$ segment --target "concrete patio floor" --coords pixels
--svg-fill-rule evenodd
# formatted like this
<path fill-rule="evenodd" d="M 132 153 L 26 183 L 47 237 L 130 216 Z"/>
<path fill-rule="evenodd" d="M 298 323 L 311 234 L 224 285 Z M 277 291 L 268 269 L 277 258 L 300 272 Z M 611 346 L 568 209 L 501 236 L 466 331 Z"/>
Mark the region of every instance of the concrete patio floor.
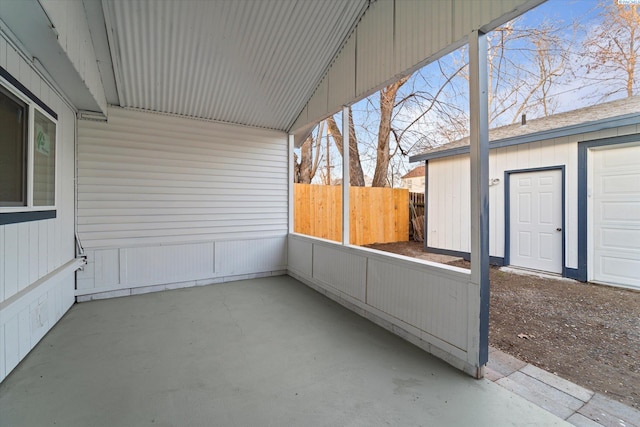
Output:
<path fill-rule="evenodd" d="M 563 420 L 491 381 L 474 380 L 370 322 L 349 311 L 290 277 L 281 276 L 76 304 L 0 386 L 0 426 L 267 426 L 379 426 L 447 426 L 566 425 Z"/>

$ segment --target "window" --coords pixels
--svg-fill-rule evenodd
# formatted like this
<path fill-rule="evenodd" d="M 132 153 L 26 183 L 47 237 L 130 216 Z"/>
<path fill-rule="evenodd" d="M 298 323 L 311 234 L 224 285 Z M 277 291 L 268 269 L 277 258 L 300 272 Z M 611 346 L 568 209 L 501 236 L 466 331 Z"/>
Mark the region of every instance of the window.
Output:
<path fill-rule="evenodd" d="M 55 123 L 43 114 L 36 110 L 34 115 L 33 162 L 33 206 L 55 206 L 55 155 L 56 127 Z"/>
<path fill-rule="evenodd" d="M 56 164 L 57 116 L 47 106 L 7 73 L 4 69 L 0 68 L 0 224 L 14 222 L 18 222 L 55 217 L 55 215 L 33 215 L 40 211 L 55 212 L 56 198 Z M 22 212 L 29 215 L 19 216 Z"/>
<path fill-rule="evenodd" d="M 27 128 L 28 120 L 27 116 L 28 108 L 27 104 L 14 96 L 4 88 L 0 86 L 0 183 L 0 206 L 25 206 L 27 181 L 26 169 L 27 155 Z"/>

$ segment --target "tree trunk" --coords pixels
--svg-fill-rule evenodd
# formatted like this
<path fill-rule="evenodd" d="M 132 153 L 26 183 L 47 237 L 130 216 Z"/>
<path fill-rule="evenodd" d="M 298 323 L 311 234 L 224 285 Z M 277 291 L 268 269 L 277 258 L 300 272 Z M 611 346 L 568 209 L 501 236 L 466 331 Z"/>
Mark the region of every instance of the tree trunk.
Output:
<path fill-rule="evenodd" d="M 387 187 L 389 163 L 391 155 L 390 151 L 389 140 L 391 129 L 391 124 L 392 116 L 395 105 L 396 94 L 400 87 L 408 80 L 410 76 L 406 76 L 396 82 L 386 87 L 380 91 L 380 121 L 378 134 L 378 138 L 376 164 L 372 185 L 374 187 Z"/>
<path fill-rule="evenodd" d="M 299 168 L 299 183 L 306 184 L 310 184 L 312 178 L 311 174 L 312 170 L 312 152 L 313 138 L 310 134 L 302 145 L 301 148 L 301 156 Z"/>
<path fill-rule="evenodd" d="M 350 181 L 350 186 L 365 186 L 364 176 L 360 160 L 360 156 L 355 128 L 353 122 L 351 106 L 348 108 L 349 130 L 349 159 Z M 340 129 L 337 125 L 332 115 L 331 117 L 327 118 L 328 130 L 332 136 L 342 157 L 343 149 L 343 138 Z"/>

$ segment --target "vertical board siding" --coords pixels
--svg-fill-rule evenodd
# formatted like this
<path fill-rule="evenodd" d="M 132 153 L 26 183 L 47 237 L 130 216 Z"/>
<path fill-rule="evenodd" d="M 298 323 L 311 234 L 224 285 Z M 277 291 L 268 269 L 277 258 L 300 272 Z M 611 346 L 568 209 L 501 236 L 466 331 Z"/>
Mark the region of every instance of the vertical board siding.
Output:
<path fill-rule="evenodd" d="M 312 261 L 313 265 L 313 278 L 342 292 L 355 298 L 360 301 L 365 302 L 366 274 L 366 258 L 358 255 L 341 253 L 331 248 L 318 245 L 314 248 Z"/>
<path fill-rule="evenodd" d="M 75 257 L 74 228 L 75 113 L 35 71 L 27 61 L 6 40 L 4 34 L 0 34 L 0 65 L 22 84 L 58 114 L 56 149 L 57 160 L 56 171 L 56 218 L 15 224 L 0 225 L 0 354 L 0 382 L 10 372 L 67 310 L 74 301 L 73 291 L 74 285 L 73 274 L 68 272 L 57 278 L 58 270 Z M 51 278 L 43 283 L 46 276 Z"/>
<path fill-rule="evenodd" d="M 310 242 L 297 239 L 288 239 L 288 249 L 287 253 L 288 259 L 287 265 L 288 269 L 306 277 L 312 277 L 313 273 L 313 244 Z"/>
<path fill-rule="evenodd" d="M 469 283 L 469 271 L 449 266 L 437 266 L 432 263 L 366 249 L 343 245 L 293 233 L 289 237 L 289 274 L 332 298 L 351 309 L 470 374 L 475 376 L 478 361 L 474 359 L 478 349 L 469 348 L 479 342 L 479 315 L 474 316 L 473 304 L 479 305 L 479 289 Z"/>
<path fill-rule="evenodd" d="M 372 4 L 357 27 L 356 68 L 356 96 L 366 95 L 368 91 L 393 77 L 395 73 L 394 54 L 394 0 L 378 0 Z M 313 115 L 310 109 L 309 114 Z"/>
<path fill-rule="evenodd" d="M 5 352 L 7 342 L 5 339 L 5 329 L 4 325 L 0 324 L 0 341 L 3 345 L 3 351 L 0 351 L 0 382 L 5 378 L 7 373 L 6 368 L 6 350 Z"/>
<path fill-rule="evenodd" d="M 0 340 L 2 351 L 0 357 L 0 382 L 4 379 L 55 324 L 66 312 L 74 302 L 74 273 L 75 267 L 71 266 L 61 270 L 60 274 L 52 275 L 39 286 L 31 289 L 11 304 L 4 306 L 0 306 Z"/>
<path fill-rule="evenodd" d="M 199 243 L 199 244 L 133 248 L 120 249 L 120 258 L 122 262 L 121 271 L 126 271 L 126 283 L 131 286 L 150 285 L 171 283 L 212 277 L 214 272 L 214 243 Z M 119 271 L 114 268 L 109 269 Z"/>
<path fill-rule="evenodd" d="M 356 36 L 354 32 L 348 40 L 342 50 L 335 62 L 330 69 L 327 76 L 329 87 L 333 88 L 328 93 L 328 102 L 327 111 L 338 111 L 342 106 L 347 104 L 356 97 L 356 89 L 355 85 L 356 79 L 354 74 L 356 57 L 355 55 L 356 43 Z"/>
<path fill-rule="evenodd" d="M 427 229 L 424 234 L 429 247 L 469 252 L 470 244 L 470 165 L 468 156 L 456 156 L 444 159 L 429 160 L 428 199 L 426 203 L 428 211 L 427 220 Z M 494 212 L 492 205 L 490 213 Z"/>
<path fill-rule="evenodd" d="M 94 298 L 115 296 L 130 289 L 135 293 L 147 291 L 149 287 L 192 283 L 241 275 L 268 274 L 286 269 L 286 238 L 288 222 L 288 186 L 287 139 L 284 133 L 126 109 L 110 107 L 108 122 L 79 121 L 78 151 L 78 234 L 87 254 L 88 264 L 84 271 L 78 273 L 78 295 Z"/>
<path fill-rule="evenodd" d="M 280 237 L 232 241 L 201 242 L 106 249 L 88 249 L 85 253 L 88 263 L 82 271 L 78 271 L 76 295 L 91 296 L 87 299 L 118 296 L 117 291 L 139 289 L 163 285 L 155 290 L 172 289 L 179 284 L 190 282 L 192 287 L 200 282 L 212 279 L 211 283 L 242 275 L 271 274 L 286 270 L 287 241 L 285 235 Z"/>
<path fill-rule="evenodd" d="M 450 2 L 444 1 L 427 2 L 423 1 L 398 1 L 395 6 L 395 43 L 394 47 L 396 70 L 407 70 L 435 54 L 454 42 L 452 28 L 452 7 Z M 429 29 L 429 37 L 416 37 L 416 34 L 424 33 L 427 28 Z"/>
<path fill-rule="evenodd" d="M 5 239 L 5 227 L 0 227 L 0 258 L 3 262 L 0 262 L 0 301 L 5 301 L 5 275 L 6 277 L 5 270 L 5 243 L 4 245 Z M 2 342 L 0 339 L 0 343 Z"/>
<path fill-rule="evenodd" d="M 457 279 L 427 273 L 386 262 L 371 260 L 368 267 L 367 303 L 380 310 L 406 322 L 429 334 L 462 350 L 466 350 L 467 340 L 467 324 L 468 320 L 467 291 L 468 284 Z"/>
<path fill-rule="evenodd" d="M 286 269 L 286 236 L 277 238 L 248 240 L 238 241 L 221 241 L 215 243 L 215 251 L 216 253 L 215 264 L 216 275 L 231 276 L 253 273 L 259 271 L 279 270 Z"/>
<path fill-rule="evenodd" d="M 498 18 L 504 15 L 508 18 L 497 22 L 501 24 L 536 5 L 541 3 L 545 0 L 537 0 L 526 2 L 515 0 L 490 0 L 486 1 L 468 0 L 452 0 L 452 6 L 454 19 L 452 21 L 453 36 L 455 41 L 466 35 L 472 30 L 483 28 L 485 30 L 487 25 L 494 26 Z"/>
<path fill-rule="evenodd" d="M 6 374 L 8 374 L 16 367 L 20 360 L 19 353 L 19 318 L 17 314 L 11 318 L 3 322 L 2 328 L 4 328 L 5 336 L 4 346 Z"/>
<path fill-rule="evenodd" d="M 322 115 L 326 111 L 328 110 L 328 78 L 324 78 L 320 83 L 316 89 L 311 99 L 314 102 L 310 102 L 308 106 L 308 114 L 314 116 Z"/>
<path fill-rule="evenodd" d="M 87 258 L 94 274 L 96 287 L 108 287 L 117 285 L 121 283 L 121 255 L 119 249 L 107 249 L 105 250 L 97 250 L 93 252 L 93 256 L 88 256 Z M 122 269 L 126 272 L 127 262 L 126 258 L 122 260 Z M 85 275 L 78 272 L 78 280 Z M 159 261 L 158 269 L 163 269 Z"/>

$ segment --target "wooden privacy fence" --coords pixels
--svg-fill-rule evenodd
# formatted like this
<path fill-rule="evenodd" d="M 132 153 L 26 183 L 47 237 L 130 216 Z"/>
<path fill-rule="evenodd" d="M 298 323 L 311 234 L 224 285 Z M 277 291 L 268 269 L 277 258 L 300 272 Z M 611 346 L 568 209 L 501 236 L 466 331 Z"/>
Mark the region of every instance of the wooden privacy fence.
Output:
<path fill-rule="evenodd" d="M 424 220 L 425 202 L 424 193 L 409 193 L 410 207 L 410 211 L 411 217 L 409 234 L 412 240 L 423 242 L 424 236 Z"/>
<path fill-rule="evenodd" d="M 356 245 L 402 241 L 408 241 L 409 235 L 409 194 L 407 189 L 400 189 L 365 187 L 350 187 L 350 243 Z M 301 184 L 294 184 L 294 232 L 336 241 L 342 241 L 342 186 L 333 186 Z"/>
<path fill-rule="evenodd" d="M 424 216 L 425 200 L 424 193 L 409 193 L 409 197 L 414 206 L 416 216 Z"/>

